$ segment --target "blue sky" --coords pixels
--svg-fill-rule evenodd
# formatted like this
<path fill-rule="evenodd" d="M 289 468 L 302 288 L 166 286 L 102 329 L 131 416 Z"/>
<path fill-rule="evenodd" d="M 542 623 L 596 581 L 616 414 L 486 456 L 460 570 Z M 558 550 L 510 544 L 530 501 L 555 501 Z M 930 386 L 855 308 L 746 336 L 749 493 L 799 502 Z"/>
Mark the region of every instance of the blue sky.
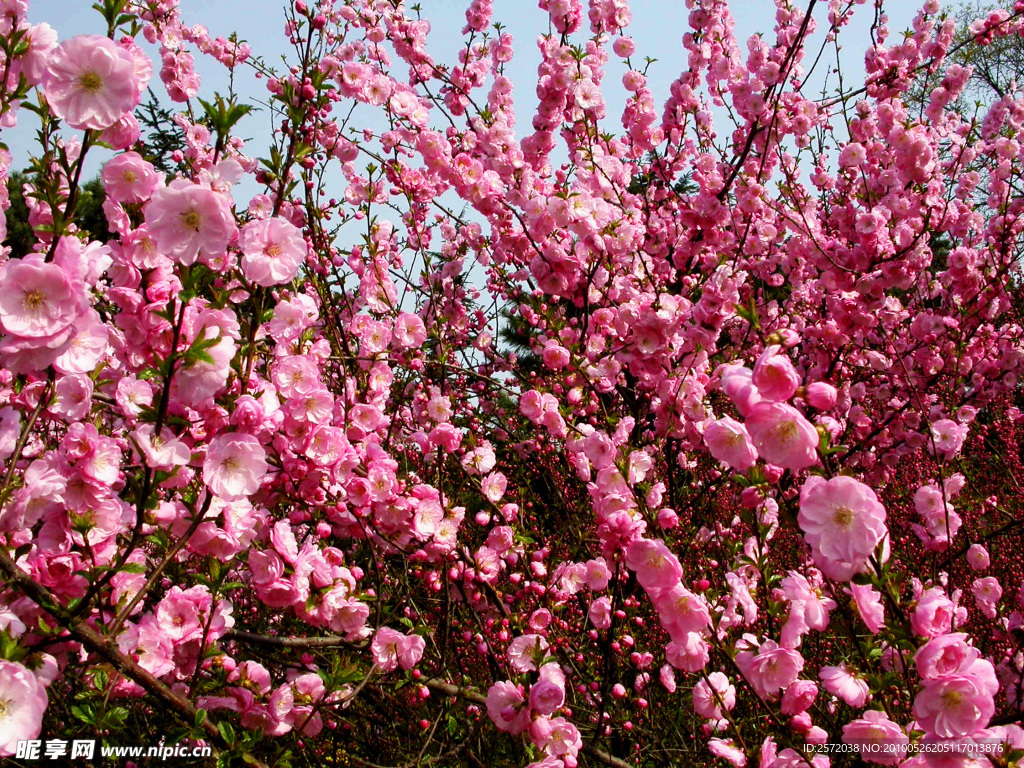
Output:
<path fill-rule="evenodd" d="M 288 48 L 282 31 L 283 7 L 281 0 L 181 0 L 180 5 L 186 24 L 204 23 L 214 35 L 229 35 L 233 30 L 270 64 L 277 64 Z M 658 60 L 648 71 L 650 85 L 659 104 L 665 100 L 670 85 L 687 59 L 680 40 L 687 28 L 688 12 L 682 0 L 633 0 L 633 21 L 627 31 L 638 44 L 634 64 L 646 55 Z M 538 60 L 535 38 L 547 30 L 547 15 L 531 0 L 495 0 L 494 20 L 503 22 L 516 41 L 515 58 L 507 70 L 514 83 L 520 134 L 529 130 L 531 110 L 537 105 L 534 90 Z M 29 19 L 34 22 L 46 21 L 57 29 L 60 40 L 81 33 L 102 33 L 106 30 L 99 14 L 90 8 L 91 0 L 30 0 Z M 421 0 L 422 14 L 431 21 L 430 50 L 437 60 L 454 64 L 468 0 Z M 745 41 L 753 33 L 762 32 L 772 41 L 776 5 L 770 0 L 735 0 L 730 5 L 736 24 L 736 35 L 745 54 Z M 842 34 L 844 76 L 848 84 L 860 81 L 872 12 L 871 3 L 860 7 L 854 21 Z M 21 125 L 1 136 L 14 153 L 14 168 L 22 167 L 30 151 L 34 128 L 31 115 L 23 112 Z M 265 113 L 257 113 L 247 119 L 239 133 L 254 140 L 247 148 L 249 155 L 264 155 L 271 124 Z M 606 83 L 610 85 L 607 130 L 618 132 L 622 92 L 615 93 L 624 67 L 613 55 Z M 197 54 L 197 67 L 204 78 L 202 94 L 205 98 L 227 86 L 223 67 Z M 886 4 L 893 36 L 910 25 L 917 3 L 896 2 Z M 236 76 L 237 87 L 243 96 L 263 99 L 266 93 L 263 81 L 256 81 L 247 68 Z M 827 6 L 820 1 L 814 15 L 823 27 Z M 103 157 L 96 157 L 87 171 L 94 173 Z M 729 126 L 721 123 L 719 133 L 728 136 Z M 154 85 L 159 92 L 160 82 L 154 77 Z M 821 32 L 816 37 L 820 46 Z"/>

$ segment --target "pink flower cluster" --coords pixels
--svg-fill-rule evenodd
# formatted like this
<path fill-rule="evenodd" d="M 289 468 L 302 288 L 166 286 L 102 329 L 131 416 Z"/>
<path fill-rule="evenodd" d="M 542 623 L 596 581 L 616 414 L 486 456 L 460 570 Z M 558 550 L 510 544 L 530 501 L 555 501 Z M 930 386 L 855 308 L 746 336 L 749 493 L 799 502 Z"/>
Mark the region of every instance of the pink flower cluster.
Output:
<path fill-rule="evenodd" d="M 891 40 L 879 6 L 862 89 L 817 99 L 806 54 L 817 24 L 831 41 L 849 26 L 859 4 L 776 8 L 774 31 L 740 44 L 725 0 L 688 3 L 680 73 L 657 105 L 657 66 L 640 64 L 626 0 L 539 0 L 547 19 L 526 131 L 509 33 L 497 29 L 491 0 L 466 0 L 465 45 L 449 60 L 434 59 L 429 23 L 407 4 L 377 0 L 290 2 L 282 25 L 293 58 L 277 73 L 251 60 L 275 121 L 270 149 L 255 146 L 235 95 L 203 98 L 196 57 L 211 56 L 240 83 L 250 48 L 185 22 L 177 0 L 102 5 L 111 34 L 59 38 L 48 24 L 29 24 L 25 0 L 0 0 L 1 128 L 40 117 L 33 166 L 14 210 L 12 153 L 0 150 L 0 462 L 0 756 L 16 754 L 19 742 L 76 731 L 129 736 L 138 725 L 122 713 L 163 711 L 250 762 L 302 751 L 317 760 L 344 743 L 356 763 L 457 763 L 512 736 L 528 744 L 533 768 L 573 768 L 583 761 L 671 763 L 680 732 L 708 765 L 829 768 L 831 755 L 810 752 L 840 739 L 870 762 L 916 768 L 974 763 L 931 756 L 926 746 L 996 747 L 1008 767 L 1019 757 L 1024 603 L 1017 563 L 1023 338 L 1018 256 L 1024 231 L 1024 98 L 1011 87 L 976 116 L 959 112 L 972 72 L 948 62 L 957 33 L 927 0 L 906 35 Z M 181 108 L 163 137 L 177 144 L 163 156 L 135 113 L 155 71 L 142 39 L 157 50 L 164 93 Z M 1024 31 L 1024 4 L 970 26 L 978 44 Z M 81 218 L 87 168 L 100 156 L 104 231 Z M 33 234 L 30 245 L 7 237 L 12 209 Z M 380 712 L 409 714 L 382 728 Z"/>

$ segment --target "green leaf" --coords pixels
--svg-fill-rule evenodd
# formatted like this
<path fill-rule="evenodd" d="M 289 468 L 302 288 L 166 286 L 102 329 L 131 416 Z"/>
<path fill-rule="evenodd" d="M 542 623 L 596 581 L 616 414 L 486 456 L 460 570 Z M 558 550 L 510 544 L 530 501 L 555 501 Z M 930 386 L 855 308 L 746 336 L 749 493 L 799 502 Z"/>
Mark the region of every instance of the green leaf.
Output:
<path fill-rule="evenodd" d="M 229 723 L 221 721 L 217 725 L 217 729 L 223 739 L 229 746 L 233 746 L 236 740 L 234 729 Z"/>
<path fill-rule="evenodd" d="M 72 705 L 70 709 L 72 714 L 81 721 L 89 725 L 95 725 L 95 714 L 92 705 Z"/>
<path fill-rule="evenodd" d="M 103 727 L 109 728 L 116 727 L 123 727 L 127 719 L 129 713 L 127 709 L 123 707 L 117 707 L 108 711 L 103 718 Z"/>

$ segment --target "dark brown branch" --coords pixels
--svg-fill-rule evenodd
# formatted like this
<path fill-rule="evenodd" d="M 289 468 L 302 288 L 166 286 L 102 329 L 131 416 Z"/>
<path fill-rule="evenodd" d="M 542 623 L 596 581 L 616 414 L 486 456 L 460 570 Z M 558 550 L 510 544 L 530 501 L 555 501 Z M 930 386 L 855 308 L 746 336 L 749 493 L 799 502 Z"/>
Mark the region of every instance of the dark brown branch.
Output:
<path fill-rule="evenodd" d="M 59 603 L 48 589 L 37 583 L 27 574 L 19 568 L 7 551 L 0 549 L 0 571 L 4 585 L 30 598 L 85 648 L 113 666 L 117 671 L 138 684 L 158 702 L 161 707 L 179 716 L 191 725 L 197 722 L 198 710 L 190 701 L 174 692 L 165 684 L 121 651 L 113 638 L 102 635 L 82 620 L 71 617 L 66 609 Z M 215 722 L 206 717 L 200 725 L 209 740 L 222 749 L 229 749 Z M 252 765 L 268 768 L 266 764 L 249 755 L 248 759 Z"/>

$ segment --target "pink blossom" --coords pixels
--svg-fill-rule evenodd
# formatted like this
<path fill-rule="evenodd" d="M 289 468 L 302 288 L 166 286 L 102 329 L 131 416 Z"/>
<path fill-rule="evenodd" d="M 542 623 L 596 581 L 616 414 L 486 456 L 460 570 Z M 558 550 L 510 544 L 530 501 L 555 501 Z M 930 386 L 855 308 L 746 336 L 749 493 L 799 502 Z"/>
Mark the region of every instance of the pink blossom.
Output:
<path fill-rule="evenodd" d="M 126 150 L 137 142 L 141 135 L 141 127 L 138 121 L 132 113 L 126 113 L 111 126 L 105 129 L 100 135 L 100 140 L 110 145 L 113 150 Z"/>
<path fill-rule="evenodd" d="M 623 58 L 629 58 L 635 50 L 635 44 L 631 38 L 627 36 L 621 36 L 616 38 L 613 44 L 613 49 L 616 54 L 617 55 Z"/>
<path fill-rule="evenodd" d="M 381 627 L 377 631 L 371 644 L 371 652 L 375 664 L 384 673 L 392 671 L 400 665 L 404 670 L 410 670 L 419 662 L 425 648 L 425 640 L 418 635 L 406 635 L 386 627 Z"/>
<path fill-rule="evenodd" d="M 737 471 L 744 472 L 750 469 L 757 462 L 758 454 L 752 443 L 745 427 L 730 417 L 726 416 L 710 423 L 704 433 L 704 441 L 713 457 L 726 464 Z"/>
<path fill-rule="evenodd" d="M 980 651 L 967 643 L 968 635 L 961 633 L 941 635 L 930 640 L 917 651 L 914 658 L 917 669 L 922 679 L 929 680 L 958 674 L 968 669 L 980 656 Z"/>
<path fill-rule="evenodd" d="M 821 631 L 828 627 L 829 612 L 836 607 L 835 601 L 822 595 L 819 590 L 811 586 L 806 577 L 794 571 L 789 571 L 788 576 L 781 581 L 781 586 L 790 604 L 789 614 L 782 632 L 782 645 L 793 648 L 800 644 L 800 637 L 811 630 Z"/>
<path fill-rule="evenodd" d="M 140 424 L 132 434 L 133 439 L 138 446 L 144 457 L 147 465 L 154 469 L 168 471 L 177 466 L 184 466 L 191 460 L 191 452 L 186 445 L 173 434 L 167 427 L 163 428 L 159 437 L 154 434 L 155 425 L 150 424 Z"/>
<path fill-rule="evenodd" d="M 35 739 L 40 735 L 43 716 L 48 704 L 47 694 L 44 686 L 33 673 L 19 663 L 0 660 L 0 700 L 3 704 L 0 714 L 0 756 L 14 756 L 19 741 Z"/>
<path fill-rule="evenodd" d="M 526 672 L 536 670 L 541 663 L 549 656 L 548 650 L 549 644 L 540 634 L 527 634 L 519 636 L 512 640 L 507 649 L 507 655 L 511 666 L 518 672 Z"/>
<path fill-rule="evenodd" d="M 709 660 L 709 650 L 707 642 L 697 632 L 691 632 L 681 641 L 674 640 L 667 645 L 665 651 L 666 660 L 675 668 L 687 672 L 697 672 L 704 668 Z"/>
<path fill-rule="evenodd" d="M 612 466 L 616 455 L 616 451 L 613 443 L 606 433 L 594 431 L 584 439 L 583 449 L 587 457 L 596 469 Z"/>
<path fill-rule="evenodd" d="M 668 589 L 677 584 L 682 576 L 682 568 L 677 557 L 671 552 L 662 540 L 637 539 L 626 548 L 625 560 L 628 567 L 636 572 L 637 580 L 647 591 Z"/>
<path fill-rule="evenodd" d="M 915 634 L 922 637 L 937 637 L 950 631 L 955 613 L 954 605 L 941 588 L 936 587 L 925 591 L 917 603 L 911 616 L 911 627 Z"/>
<path fill-rule="evenodd" d="M 73 328 L 73 332 L 60 353 L 53 361 L 54 368 L 62 373 L 73 374 L 87 374 L 94 371 L 108 350 L 110 335 L 108 327 L 100 318 L 95 310 L 89 309 L 75 321 Z"/>
<path fill-rule="evenodd" d="M 144 160 L 137 152 L 125 152 L 116 156 L 105 164 L 102 174 L 102 179 L 107 196 L 121 203 L 142 203 L 149 199 L 163 181 L 150 162 Z"/>
<path fill-rule="evenodd" d="M 842 700 L 851 707 L 859 709 L 866 703 L 869 693 L 869 689 L 866 681 L 856 675 L 853 670 L 845 665 L 840 666 L 825 666 L 821 668 L 819 676 L 825 689 Z"/>
<path fill-rule="evenodd" d="M 201 611 L 201 603 L 188 594 L 179 587 L 173 587 L 158 605 L 155 614 L 160 630 L 175 643 L 179 643 L 190 640 L 201 635 L 203 631 Z"/>
<path fill-rule="evenodd" d="M 395 321 L 393 337 L 400 346 L 409 349 L 419 348 L 425 341 L 427 336 L 424 322 L 419 316 L 408 312 L 402 312 Z"/>
<path fill-rule="evenodd" d="M 718 374 L 720 379 L 722 391 L 732 400 L 740 414 L 745 418 L 749 416 L 756 405 L 763 400 L 753 380 L 753 372 L 741 364 L 728 364 L 721 367 Z"/>
<path fill-rule="evenodd" d="M 46 22 L 30 26 L 25 32 L 24 42 L 28 44 L 28 50 L 18 59 L 13 62 L 12 71 L 17 71 L 19 63 L 21 72 L 26 78 L 30 85 L 38 85 L 46 78 L 49 59 L 57 45 L 58 35 L 51 25 Z"/>
<path fill-rule="evenodd" d="M 481 491 L 486 498 L 493 503 L 499 502 L 505 492 L 507 485 L 507 478 L 502 472 L 495 472 L 486 476 L 481 482 Z"/>
<path fill-rule="evenodd" d="M 974 544 L 967 550 L 966 557 L 968 563 L 973 570 L 983 570 L 989 567 L 990 561 L 989 553 L 983 545 L 979 544 Z"/>
<path fill-rule="evenodd" d="M 0 409 L 0 461 L 5 460 L 13 454 L 21 429 L 21 419 L 19 413 L 13 408 L 8 406 Z"/>
<path fill-rule="evenodd" d="M 954 457 L 960 450 L 966 438 L 968 431 L 968 425 L 961 425 L 949 419 L 943 419 L 932 423 L 930 429 L 935 451 L 939 455 L 947 459 Z"/>
<path fill-rule="evenodd" d="M 860 756 L 866 761 L 882 765 L 897 765 L 905 759 L 910 740 L 901 727 L 890 720 L 885 713 L 877 710 L 866 710 L 861 717 L 850 722 L 842 728 L 842 743 L 861 745 Z"/>
<path fill-rule="evenodd" d="M 984 680 L 973 674 L 946 676 L 924 682 L 923 688 L 915 698 L 913 711 L 921 728 L 942 738 L 953 738 L 969 736 L 987 725 L 995 710 L 993 695 L 986 687 Z"/>
<path fill-rule="evenodd" d="M 801 489 L 798 522 L 814 554 L 816 563 L 827 574 L 836 572 L 835 578 L 845 579 L 861 568 L 886 534 L 885 511 L 872 489 L 854 478 L 840 476 L 827 480 L 816 475 L 807 479 Z"/>
<path fill-rule="evenodd" d="M 844 168 L 857 168 L 866 162 L 867 156 L 864 148 L 860 143 L 853 142 L 846 145 L 841 152 L 838 161 L 840 166 Z"/>
<path fill-rule="evenodd" d="M 876 634 L 885 626 L 884 617 L 884 606 L 882 602 L 881 595 L 872 585 L 861 585 L 850 582 L 849 589 L 861 619 L 872 634 Z"/>
<path fill-rule="evenodd" d="M 723 718 L 723 709 L 730 710 L 735 706 L 736 698 L 735 688 L 724 674 L 718 671 L 710 673 L 707 677 L 700 680 L 694 685 L 693 694 L 694 710 L 702 717 L 713 720 L 719 720 Z"/>
<path fill-rule="evenodd" d="M 267 287 L 290 282 L 297 275 L 299 267 L 305 260 L 307 249 L 301 230 L 284 218 L 274 218 L 251 221 L 242 228 L 239 239 L 239 246 L 242 251 L 241 268 L 247 279 L 256 284 Z"/>
<path fill-rule="evenodd" d="M 559 370 L 567 366 L 570 361 L 570 355 L 567 349 L 554 341 L 549 341 L 542 352 L 542 356 L 545 366 L 553 370 Z"/>
<path fill-rule="evenodd" d="M 746 649 L 739 652 L 736 657 L 736 663 L 759 696 L 766 700 L 788 686 L 795 680 L 803 668 L 804 661 L 801 655 L 794 650 L 781 647 L 774 641 L 766 640 L 758 646 L 748 643 Z"/>
<path fill-rule="evenodd" d="M 208 259 L 221 256 L 237 230 L 231 210 L 225 197 L 208 187 L 181 179 L 177 179 L 153 194 L 145 210 L 145 220 L 148 231 L 160 251 L 184 265 L 191 265 L 201 256 Z"/>
<path fill-rule="evenodd" d="M 485 443 L 463 455 L 462 464 L 469 474 L 478 474 L 483 475 L 491 471 L 494 467 L 496 463 L 496 458 L 492 447 L 489 444 Z"/>
<path fill-rule="evenodd" d="M 808 405 L 820 411 L 827 411 L 832 409 L 835 405 L 837 398 L 837 391 L 833 386 L 825 382 L 813 382 L 805 387 L 804 394 L 804 398 Z"/>
<path fill-rule="evenodd" d="M 140 101 L 140 85 L 131 55 L 112 41 L 99 35 L 80 35 L 71 38 L 55 48 L 49 57 L 45 82 L 46 99 L 54 113 L 76 129 L 104 130 L 114 124 L 126 113 L 132 110 Z"/>
<path fill-rule="evenodd" d="M 593 601 L 589 609 L 588 618 L 596 629 L 607 629 L 611 624 L 611 602 L 609 597 L 600 597 Z"/>
<path fill-rule="evenodd" d="M 11 260 L 0 266 L 0 328 L 5 333 L 28 340 L 39 346 L 48 346 L 61 334 L 70 335 L 70 326 L 80 314 L 78 299 L 67 273 L 57 264 L 43 262 L 41 256 L 30 256 L 20 260 Z"/>
<path fill-rule="evenodd" d="M 745 420 L 745 426 L 760 456 L 769 463 L 795 471 L 816 464 L 818 460 L 817 448 L 820 441 L 817 431 L 797 409 L 784 403 L 761 401 L 751 409 Z"/>
<path fill-rule="evenodd" d="M 153 401 L 153 393 L 152 386 L 147 381 L 139 380 L 129 376 L 121 379 L 118 383 L 115 398 L 119 406 L 126 416 L 138 416 L 144 407 L 152 405 Z"/>
<path fill-rule="evenodd" d="M 590 560 L 585 563 L 586 569 L 585 578 L 588 588 L 595 591 L 601 591 L 607 588 L 611 576 L 611 572 L 604 558 Z"/>
<path fill-rule="evenodd" d="M 498 729 L 516 735 L 525 731 L 530 721 L 530 708 L 524 705 L 525 699 L 521 688 L 509 681 L 500 681 L 491 686 L 488 690 L 486 703 L 489 716 Z"/>
<path fill-rule="evenodd" d="M 744 768 L 747 762 L 747 758 L 743 751 L 736 746 L 732 741 L 726 741 L 716 737 L 708 740 L 707 745 L 708 749 L 712 754 L 725 760 L 736 768 Z"/>
<path fill-rule="evenodd" d="M 140 667 L 157 677 L 162 677 L 174 670 L 174 642 L 160 625 L 156 616 L 150 614 L 143 617 L 138 625 L 127 624 L 125 630 L 117 640 L 123 652 L 130 653 L 136 659 Z"/>
<path fill-rule="evenodd" d="M 807 711 L 814 702 L 818 693 L 818 687 L 816 683 L 810 680 L 798 679 L 786 687 L 782 696 L 780 708 L 783 714 L 794 716 Z"/>
<path fill-rule="evenodd" d="M 661 621 L 672 639 L 677 640 L 685 639 L 687 634 L 704 630 L 711 622 L 708 608 L 704 599 L 686 589 L 682 584 L 676 583 L 672 587 L 656 591 L 652 598 Z"/>
<path fill-rule="evenodd" d="M 780 354 L 781 346 L 777 345 L 769 345 L 760 355 L 754 367 L 752 375 L 752 382 L 764 400 L 773 401 L 785 401 L 791 398 L 800 384 L 800 377 L 790 360 L 784 355 Z"/>
<path fill-rule="evenodd" d="M 530 706 L 533 710 L 543 715 L 550 715 L 562 706 L 565 700 L 565 677 L 560 668 L 557 664 L 552 663 L 543 665 L 539 670 L 538 679 L 530 688 L 529 700 Z"/>
<path fill-rule="evenodd" d="M 582 740 L 577 728 L 562 717 L 554 718 L 539 717 L 532 721 L 529 727 L 530 735 L 533 741 L 550 756 L 558 757 L 575 762 L 575 758 L 582 748 Z"/>
<path fill-rule="evenodd" d="M 519 407 L 524 416 L 532 421 L 536 422 L 540 417 L 544 411 L 543 404 L 543 399 L 541 393 L 536 390 L 529 390 L 520 397 L 519 403 Z"/>
<path fill-rule="evenodd" d="M 255 493 L 259 488 L 262 480 L 267 471 L 266 453 L 259 441 L 251 435 L 233 433 L 218 436 L 211 441 L 203 465 L 203 479 L 213 493 L 228 501 L 238 500 Z"/>
<path fill-rule="evenodd" d="M 1002 595 L 1002 587 L 994 576 L 974 580 L 971 585 L 971 591 L 978 607 L 985 616 L 990 619 L 995 619 L 997 615 L 997 605 Z"/>

